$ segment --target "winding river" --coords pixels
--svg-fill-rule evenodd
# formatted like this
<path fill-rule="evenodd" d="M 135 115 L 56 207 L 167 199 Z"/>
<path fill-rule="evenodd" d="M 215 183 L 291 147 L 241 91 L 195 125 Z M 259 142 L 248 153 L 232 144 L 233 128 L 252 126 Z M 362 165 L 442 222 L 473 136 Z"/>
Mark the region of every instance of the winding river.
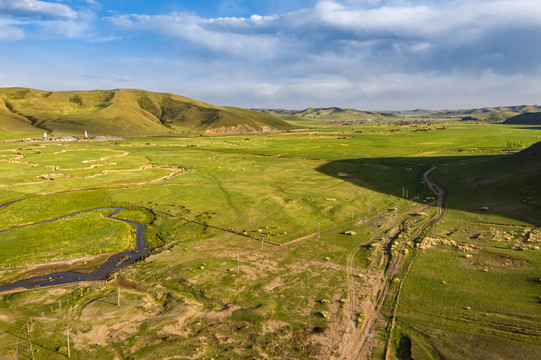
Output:
<path fill-rule="evenodd" d="M 113 210 L 107 217 L 117 221 L 121 221 L 136 226 L 136 250 L 119 253 L 112 256 L 104 263 L 99 266 L 96 270 L 90 273 L 81 273 L 69 271 L 59 272 L 34 277 L 7 284 L 0 285 L 0 292 L 3 291 L 24 287 L 28 288 L 33 287 L 39 287 L 71 283 L 83 281 L 90 281 L 103 279 L 112 272 L 120 268 L 133 263 L 137 260 L 141 258 L 149 252 L 144 241 L 145 226 L 141 224 L 119 219 L 112 218 L 119 212 L 126 209 L 119 207 L 103 207 L 79 211 L 68 215 L 35 223 L 13 227 L 5 230 L 0 231 L 2 233 L 18 228 L 52 222 L 71 217 L 84 213 L 100 210 Z M 0 208 L 7 206 L 28 199 L 23 199 L 0 205 Z"/>

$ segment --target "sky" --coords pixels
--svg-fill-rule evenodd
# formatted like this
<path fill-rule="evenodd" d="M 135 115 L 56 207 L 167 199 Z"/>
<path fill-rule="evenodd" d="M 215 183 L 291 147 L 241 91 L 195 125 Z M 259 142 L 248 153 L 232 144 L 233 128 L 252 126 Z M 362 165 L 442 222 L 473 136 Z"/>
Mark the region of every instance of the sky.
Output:
<path fill-rule="evenodd" d="M 541 0 L 176 0 L 0 0 L 0 87 L 22 86 L 46 90 L 80 90 L 132 88 L 175 93 L 214 104 L 256 108 L 275 108 L 296 109 L 337 106 L 367 110 L 438 109 L 455 109 L 505 105 L 541 104 Z"/>

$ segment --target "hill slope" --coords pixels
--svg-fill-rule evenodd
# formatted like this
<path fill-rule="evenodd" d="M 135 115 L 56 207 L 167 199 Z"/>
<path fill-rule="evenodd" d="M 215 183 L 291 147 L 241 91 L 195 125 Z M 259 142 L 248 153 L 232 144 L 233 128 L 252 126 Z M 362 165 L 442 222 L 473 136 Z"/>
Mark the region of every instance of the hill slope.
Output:
<path fill-rule="evenodd" d="M 15 133 L 33 135 L 40 132 L 32 124 L 30 120 L 16 113 L 12 112 L 6 105 L 7 104 L 0 100 L 0 133 L 4 132 L 7 133 Z"/>
<path fill-rule="evenodd" d="M 522 114 L 510 118 L 505 121 L 504 124 L 526 125 L 541 125 L 541 112 L 530 112 Z"/>
<path fill-rule="evenodd" d="M 353 109 L 346 109 L 335 107 L 329 108 L 310 108 L 303 110 L 267 109 L 266 112 L 278 115 L 298 116 L 299 117 L 314 119 L 325 121 L 360 121 L 383 120 L 391 118 L 400 118 L 400 116 L 393 114 L 374 112 L 364 111 Z"/>
<path fill-rule="evenodd" d="M 455 207 L 472 212 L 477 212 L 482 207 L 488 207 L 488 211 L 541 226 L 541 194 L 539 187 L 541 180 L 541 141 L 515 154 L 503 156 L 488 157 L 474 161 L 469 164 L 462 164 L 456 176 L 447 181 L 450 193 L 449 207 Z"/>
<path fill-rule="evenodd" d="M 45 130 L 58 134 L 81 134 L 86 130 L 93 135 L 104 135 L 109 134 L 120 135 L 160 133 L 174 131 L 206 131 L 229 132 L 253 132 L 271 130 L 288 130 L 292 125 L 274 116 L 255 111 L 231 107 L 219 107 L 177 95 L 165 93 L 157 93 L 132 89 L 119 89 L 108 91 L 68 91 L 54 92 L 23 88 L 2 88 L 0 92 L 0 131 L 7 133 L 39 133 Z"/>

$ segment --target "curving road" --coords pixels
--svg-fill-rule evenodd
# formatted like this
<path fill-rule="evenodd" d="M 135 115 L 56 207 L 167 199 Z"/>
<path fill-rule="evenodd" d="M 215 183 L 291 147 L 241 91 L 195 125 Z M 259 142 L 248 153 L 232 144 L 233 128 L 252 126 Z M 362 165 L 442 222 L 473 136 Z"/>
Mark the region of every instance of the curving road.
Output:
<path fill-rule="evenodd" d="M 382 271 L 374 282 L 372 297 L 363 310 L 364 320 L 361 327 L 357 327 L 357 312 L 359 308 L 355 296 L 355 283 L 353 271 L 353 264 L 355 256 L 360 248 L 358 247 L 352 251 L 348 257 L 347 265 L 348 291 L 351 300 L 346 304 L 348 316 L 344 337 L 335 359 L 362 359 L 369 358 L 375 338 L 377 321 L 382 318 L 383 305 L 389 293 L 390 285 L 395 275 L 401 272 L 405 265 L 403 251 L 406 247 L 408 241 L 414 240 L 418 237 L 430 226 L 444 215 L 445 190 L 430 178 L 430 174 L 438 167 L 434 166 L 422 174 L 427 187 L 437 196 L 434 204 L 437 209 L 436 214 L 420 227 L 414 234 L 403 241 L 396 256 L 388 259 L 388 269 L 386 273 Z M 411 215 L 401 217 L 398 213 L 396 218 L 392 220 L 370 238 L 369 243 L 382 235 L 386 230 L 397 227 Z M 395 312 L 400 294 L 400 289 L 396 296 L 391 313 L 390 332 L 394 326 L 396 316 Z M 402 276 L 399 289 L 401 288 L 404 278 Z M 384 352 L 387 358 L 387 344 Z"/>

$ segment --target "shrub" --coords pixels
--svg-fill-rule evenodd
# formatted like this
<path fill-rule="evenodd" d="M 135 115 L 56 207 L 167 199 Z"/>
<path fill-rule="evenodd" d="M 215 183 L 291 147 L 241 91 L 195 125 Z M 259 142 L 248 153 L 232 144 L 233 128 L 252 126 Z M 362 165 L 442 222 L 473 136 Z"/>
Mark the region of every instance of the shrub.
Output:
<path fill-rule="evenodd" d="M 68 100 L 71 102 L 77 104 L 81 106 L 83 103 L 82 99 L 79 95 L 75 95 L 73 96 Z"/>
<path fill-rule="evenodd" d="M 106 108 L 112 105 L 112 99 L 114 98 L 115 94 L 115 92 L 113 91 L 106 91 L 102 98 L 100 103 L 97 104 L 97 107 L 100 108 Z"/>
<path fill-rule="evenodd" d="M 161 112 L 151 99 L 145 94 L 141 94 L 138 99 L 138 103 L 141 108 L 142 109 L 154 115 L 159 118 L 161 114 Z"/>
<path fill-rule="evenodd" d="M 30 90 L 26 89 L 23 89 L 10 94 L 9 97 L 12 99 L 18 100 L 25 99 Z"/>
<path fill-rule="evenodd" d="M 14 110 L 13 106 L 9 101 L 5 100 L 5 104 L 8 109 L 12 112 L 14 112 Z"/>

